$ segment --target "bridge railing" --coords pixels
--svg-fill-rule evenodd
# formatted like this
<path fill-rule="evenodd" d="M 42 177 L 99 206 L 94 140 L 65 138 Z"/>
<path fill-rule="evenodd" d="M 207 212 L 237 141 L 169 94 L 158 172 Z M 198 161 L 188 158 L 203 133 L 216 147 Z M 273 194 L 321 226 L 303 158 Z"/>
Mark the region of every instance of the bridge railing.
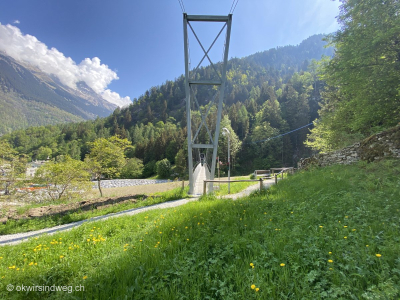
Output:
<path fill-rule="evenodd" d="M 279 174 L 280 175 L 282 180 L 284 177 L 284 173 L 288 173 L 293 174 L 295 169 L 293 167 L 289 167 L 287 168 L 272 168 L 269 170 L 256 170 L 254 174 L 268 174 L 268 176 L 262 175 L 264 176 L 258 179 L 240 180 L 204 180 L 203 183 L 203 195 L 205 195 L 207 191 L 207 183 L 214 183 L 245 182 L 260 182 L 260 190 L 263 189 L 263 183 L 264 179 L 268 179 L 273 178 L 275 179 L 275 184 L 277 184 Z M 268 171 L 268 173 L 264 173 L 263 171 Z M 263 172 L 256 173 L 258 171 L 262 171 Z M 275 171 L 280 171 L 276 174 Z"/>

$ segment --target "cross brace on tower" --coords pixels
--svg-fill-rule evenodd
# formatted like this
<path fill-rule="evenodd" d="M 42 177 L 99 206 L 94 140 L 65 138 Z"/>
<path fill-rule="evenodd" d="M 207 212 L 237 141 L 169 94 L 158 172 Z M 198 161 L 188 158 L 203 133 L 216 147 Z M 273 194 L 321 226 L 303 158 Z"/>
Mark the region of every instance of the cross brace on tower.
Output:
<path fill-rule="evenodd" d="M 212 161 L 210 173 L 210 180 L 214 179 L 216 163 L 218 143 L 220 129 L 220 125 L 226 81 L 226 75 L 229 47 L 232 19 L 232 14 L 224 16 L 190 15 L 183 13 L 184 44 L 185 70 L 186 115 L 187 119 L 188 160 L 189 178 L 189 194 L 193 194 L 194 187 L 193 168 L 193 155 L 192 150 L 197 148 L 200 149 L 213 149 L 212 156 Z M 215 131 L 213 137 L 206 123 L 206 118 L 215 99 L 211 101 L 205 115 L 201 112 L 200 107 L 196 99 L 194 98 L 201 115 L 201 123 L 193 137 L 192 135 L 191 88 L 194 85 L 200 85 L 219 86 L 219 97 L 217 107 L 217 117 Z M 204 53 L 203 57 L 195 69 L 193 73 L 195 73 L 205 58 L 207 58 L 211 66 L 216 73 L 218 80 L 196 80 L 190 77 L 188 34 L 189 27 Z M 220 22 L 225 23 L 210 47 L 206 51 L 199 39 L 190 23 L 193 22 Z M 225 45 L 221 75 L 218 71 L 208 55 L 211 49 L 222 32 L 226 27 L 226 32 Z M 194 143 L 203 125 L 206 128 L 209 140 L 209 143 Z M 212 191 L 212 183 L 209 190 Z"/>

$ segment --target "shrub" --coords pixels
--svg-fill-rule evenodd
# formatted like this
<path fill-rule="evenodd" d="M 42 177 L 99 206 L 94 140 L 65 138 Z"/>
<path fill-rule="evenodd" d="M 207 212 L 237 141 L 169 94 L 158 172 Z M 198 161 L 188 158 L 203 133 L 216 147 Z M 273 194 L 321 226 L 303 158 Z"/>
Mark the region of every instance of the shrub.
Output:
<path fill-rule="evenodd" d="M 157 175 L 162 178 L 167 178 L 170 176 L 171 172 L 171 164 L 168 159 L 165 158 L 165 159 L 158 161 L 156 164 Z"/>
<path fill-rule="evenodd" d="M 156 173 L 156 168 L 155 170 L 156 162 L 153 160 L 145 164 L 142 175 L 143 175 L 144 178 L 146 178 L 150 177 Z"/>
<path fill-rule="evenodd" d="M 144 170 L 143 162 L 139 159 L 134 157 L 134 158 L 129 159 L 124 167 L 122 168 L 120 177 L 122 178 L 131 179 L 139 178 L 141 177 Z"/>

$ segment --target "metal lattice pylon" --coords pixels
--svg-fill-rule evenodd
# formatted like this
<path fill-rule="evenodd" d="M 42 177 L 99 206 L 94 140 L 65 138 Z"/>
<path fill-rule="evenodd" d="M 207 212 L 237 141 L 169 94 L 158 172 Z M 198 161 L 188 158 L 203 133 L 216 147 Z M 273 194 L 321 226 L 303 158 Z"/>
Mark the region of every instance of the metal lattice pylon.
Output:
<path fill-rule="evenodd" d="M 188 153 L 189 185 L 189 194 L 193 194 L 194 183 L 193 174 L 193 155 L 192 150 L 196 148 L 205 149 L 213 149 L 212 156 L 212 160 L 210 174 L 210 179 L 214 180 L 220 126 L 226 79 L 226 73 L 228 57 L 232 18 L 232 14 L 225 16 L 188 15 L 185 12 L 183 15 L 184 43 L 185 69 L 185 82 L 186 104 L 187 127 Z M 194 101 L 200 111 L 201 119 L 201 123 L 195 134 L 192 137 L 192 133 L 191 96 L 191 86 L 198 85 L 219 86 L 219 97 L 217 107 L 217 117 L 214 137 L 211 132 L 206 123 L 206 118 L 215 100 L 210 101 L 208 108 L 204 115 L 201 111 L 200 106 L 194 96 Z M 190 77 L 188 31 L 188 26 L 205 54 L 195 69 L 194 74 L 206 57 L 209 61 L 218 78 L 218 80 L 196 80 Z M 225 23 L 215 39 L 206 52 L 190 23 L 192 22 L 220 22 Z M 225 46 L 221 74 L 220 74 L 208 55 L 211 49 L 225 28 L 226 28 Z M 206 129 L 209 140 L 209 143 L 199 144 L 194 143 L 203 125 Z M 212 191 L 212 184 L 209 189 Z"/>

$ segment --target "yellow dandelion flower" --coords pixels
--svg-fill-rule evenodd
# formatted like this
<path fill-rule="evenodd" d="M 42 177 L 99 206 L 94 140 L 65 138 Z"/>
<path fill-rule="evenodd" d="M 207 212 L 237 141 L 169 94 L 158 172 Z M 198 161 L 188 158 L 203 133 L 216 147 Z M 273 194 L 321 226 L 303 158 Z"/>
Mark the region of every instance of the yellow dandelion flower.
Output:
<path fill-rule="evenodd" d="M 344 228 L 347 228 L 349 226 L 344 226 Z"/>
<path fill-rule="evenodd" d="M 352 229 L 353 232 L 357 230 L 356 229 Z"/>
<path fill-rule="evenodd" d="M 333 252 L 329 252 L 329 255 L 333 254 L 331 253 Z"/>
<path fill-rule="evenodd" d="M 254 264 L 252 263 L 250 263 L 250 266 L 254 266 Z"/>
<path fill-rule="evenodd" d="M 347 239 L 347 236 L 345 236 L 344 239 Z"/>
<path fill-rule="evenodd" d="M 320 224 L 319 228 L 323 228 L 322 224 L 321 226 Z"/>
<path fill-rule="evenodd" d="M 376 254 L 376 258 L 377 256 L 378 258 L 382 256 L 381 254 Z"/>
<path fill-rule="evenodd" d="M 89 277 L 85 276 L 84 275 L 83 280 L 85 280 Z"/>
<path fill-rule="evenodd" d="M 29 265 L 30 266 L 34 265 L 34 262 L 30 262 Z"/>
<path fill-rule="evenodd" d="M 37 266 L 37 263 L 34 263 L 35 266 Z"/>
<path fill-rule="evenodd" d="M 283 263 L 281 263 L 280 266 L 283 267 L 286 265 Z"/>
<path fill-rule="evenodd" d="M 259 290 L 259 288 L 256 288 L 255 291 L 258 292 Z"/>
<path fill-rule="evenodd" d="M 253 283 L 251 286 L 251 289 L 255 289 L 256 287 Z"/>
<path fill-rule="evenodd" d="M 64 258 L 63 254 L 62 256 L 61 254 L 60 259 Z"/>
<path fill-rule="evenodd" d="M 366 245 L 366 247 L 369 247 L 369 245 Z"/>
<path fill-rule="evenodd" d="M 329 263 L 333 263 L 333 260 L 329 259 L 331 260 L 328 260 Z"/>

